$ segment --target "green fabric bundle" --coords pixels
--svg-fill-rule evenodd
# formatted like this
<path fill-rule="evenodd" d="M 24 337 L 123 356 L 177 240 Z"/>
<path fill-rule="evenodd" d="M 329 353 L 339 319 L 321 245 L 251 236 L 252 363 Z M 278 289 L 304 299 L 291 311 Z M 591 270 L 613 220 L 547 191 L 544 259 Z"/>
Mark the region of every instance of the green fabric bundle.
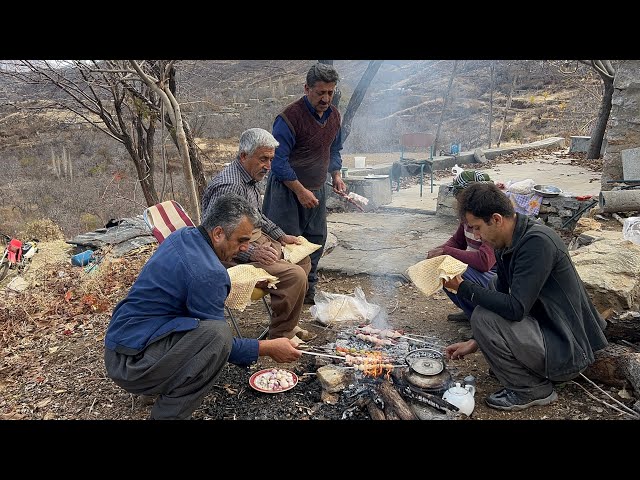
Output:
<path fill-rule="evenodd" d="M 454 195 L 455 195 L 471 184 L 475 182 L 487 183 L 492 182 L 488 174 L 479 171 L 473 170 L 464 170 L 455 176 L 450 187 Z"/>

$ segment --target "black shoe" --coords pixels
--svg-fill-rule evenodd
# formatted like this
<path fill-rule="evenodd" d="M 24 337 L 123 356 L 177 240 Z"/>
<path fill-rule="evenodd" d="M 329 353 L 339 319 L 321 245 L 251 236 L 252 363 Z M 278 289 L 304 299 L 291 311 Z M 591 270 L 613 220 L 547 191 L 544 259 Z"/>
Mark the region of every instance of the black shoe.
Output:
<path fill-rule="evenodd" d="M 315 301 L 314 296 L 315 298 L 315 293 L 311 293 L 310 295 L 309 293 L 305 295 L 304 300 L 304 304 L 311 305 L 315 305 Z"/>
<path fill-rule="evenodd" d="M 466 314 L 462 311 L 461 311 L 457 313 L 450 314 L 447 316 L 447 320 L 450 321 L 459 322 L 468 321 L 469 319 Z"/>
<path fill-rule="evenodd" d="M 553 390 L 549 395 L 543 398 L 533 398 L 518 392 L 504 388 L 490 395 L 485 399 L 485 403 L 490 407 L 495 409 L 509 411 L 516 411 L 523 410 L 532 406 L 541 406 L 550 404 L 554 402 L 558 399 L 557 393 Z"/>

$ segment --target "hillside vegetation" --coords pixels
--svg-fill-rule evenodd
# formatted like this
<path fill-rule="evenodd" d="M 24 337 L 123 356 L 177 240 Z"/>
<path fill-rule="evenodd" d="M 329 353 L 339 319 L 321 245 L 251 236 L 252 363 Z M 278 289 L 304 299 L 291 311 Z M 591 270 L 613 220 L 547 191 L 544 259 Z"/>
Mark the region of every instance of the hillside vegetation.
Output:
<path fill-rule="evenodd" d="M 585 66 L 572 75 L 562 75 L 546 61 L 496 61 L 492 91 L 490 61 L 458 61 L 448 97 L 447 92 L 454 61 L 385 61 L 370 86 L 353 122 L 351 131 L 342 154 L 388 152 L 399 152 L 398 140 L 401 134 L 412 131 L 435 132 L 442 118 L 439 148 L 446 151 L 451 143 L 460 143 L 463 150 L 489 146 L 489 122 L 492 102 L 492 147 L 502 131 L 501 143 L 528 142 L 551 136 L 588 135 L 599 105 L 600 86 L 598 78 Z M 146 206 L 127 152 L 121 145 L 68 112 L 41 109 L 43 93 L 23 84 L 18 90 L 6 88 L 7 101 L 0 106 L 0 161 L 7 169 L 0 179 L 0 232 L 19 236 L 28 221 L 50 219 L 60 225 L 66 238 L 103 226 L 110 219 L 139 214 Z M 238 137 L 245 128 L 260 127 L 270 130 L 273 119 L 286 104 L 302 95 L 305 73 L 314 60 L 227 60 L 223 61 L 182 61 L 178 69 L 178 97 L 197 137 L 208 176 L 234 157 Z M 166 181 L 157 178 L 156 185 L 164 185 L 165 198 L 186 199 L 185 188 L 175 146 L 164 131 L 164 154 L 158 135 L 156 159 L 166 156 L 168 164 Z M 368 61 L 342 60 L 334 63 L 341 75 L 340 108 L 344 112 Z M 504 111 L 511 93 L 510 110 Z"/>

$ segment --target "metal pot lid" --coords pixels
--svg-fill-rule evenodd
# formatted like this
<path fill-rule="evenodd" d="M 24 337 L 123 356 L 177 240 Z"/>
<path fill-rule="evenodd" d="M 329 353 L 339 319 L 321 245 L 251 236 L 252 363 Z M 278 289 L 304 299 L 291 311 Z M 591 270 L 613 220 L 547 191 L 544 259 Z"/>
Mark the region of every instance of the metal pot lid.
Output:
<path fill-rule="evenodd" d="M 424 357 L 413 360 L 410 366 L 415 372 L 424 375 L 436 375 L 444 370 L 444 363 L 439 359 L 433 358 Z"/>

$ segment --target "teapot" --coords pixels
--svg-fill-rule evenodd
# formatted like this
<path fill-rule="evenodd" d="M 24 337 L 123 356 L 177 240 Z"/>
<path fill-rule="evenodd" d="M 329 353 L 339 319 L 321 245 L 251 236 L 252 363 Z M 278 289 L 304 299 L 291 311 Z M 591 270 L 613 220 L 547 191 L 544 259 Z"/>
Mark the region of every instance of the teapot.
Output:
<path fill-rule="evenodd" d="M 467 383 L 464 387 L 457 381 L 454 386 L 445 391 L 442 398 L 460 409 L 458 410 L 468 416 L 472 415 L 475 405 L 474 395 L 475 393 L 475 386 Z"/>

